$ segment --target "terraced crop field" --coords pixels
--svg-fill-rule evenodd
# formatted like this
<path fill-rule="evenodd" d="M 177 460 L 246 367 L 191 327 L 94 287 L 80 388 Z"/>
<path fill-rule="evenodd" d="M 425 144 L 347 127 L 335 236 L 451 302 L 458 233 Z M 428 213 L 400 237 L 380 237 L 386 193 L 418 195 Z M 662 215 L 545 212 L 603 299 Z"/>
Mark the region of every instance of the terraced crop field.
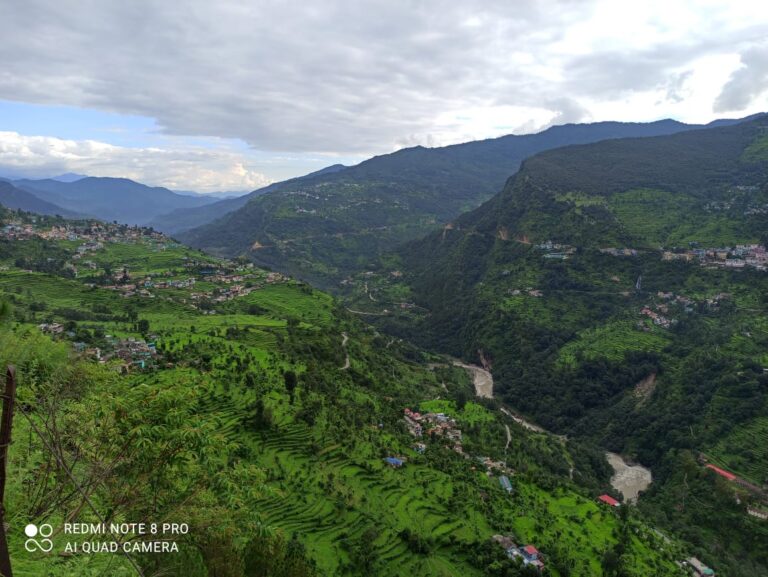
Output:
<path fill-rule="evenodd" d="M 753 420 L 745 426 L 737 429 L 714 446 L 707 454 L 711 461 L 758 485 L 768 483 L 768 418 L 759 418 Z"/>
<path fill-rule="evenodd" d="M 613 361 L 621 361 L 627 351 L 660 351 L 670 340 L 667 334 L 661 329 L 652 326 L 648 332 L 637 330 L 636 321 L 626 320 L 609 323 L 593 329 L 588 329 L 580 333 L 577 338 L 571 341 L 560 350 L 558 362 L 569 367 L 577 364 L 577 354 L 589 359 L 603 358 Z"/>

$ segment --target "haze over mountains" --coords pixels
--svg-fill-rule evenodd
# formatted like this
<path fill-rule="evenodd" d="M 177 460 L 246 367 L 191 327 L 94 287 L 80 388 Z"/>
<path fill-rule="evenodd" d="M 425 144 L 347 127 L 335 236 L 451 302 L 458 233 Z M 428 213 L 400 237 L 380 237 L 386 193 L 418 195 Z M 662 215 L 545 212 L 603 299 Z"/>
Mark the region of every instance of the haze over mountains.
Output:
<path fill-rule="evenodd" d="M 79 178 L 33 180 L 25 179 L 10 181 L 13 186 L 46 203 L 45 207 L 48 214 L 52 212 L 63 216 L 74 215 L 95 217 L 104 220 L 134 225 L 145 225 L 155 217 L 179 208 L 202 206 L 216 201 L 215 198 L 189 196 L 175 193 L 163 187 L 151 187 L 123 178 L 83 177 Z"/>

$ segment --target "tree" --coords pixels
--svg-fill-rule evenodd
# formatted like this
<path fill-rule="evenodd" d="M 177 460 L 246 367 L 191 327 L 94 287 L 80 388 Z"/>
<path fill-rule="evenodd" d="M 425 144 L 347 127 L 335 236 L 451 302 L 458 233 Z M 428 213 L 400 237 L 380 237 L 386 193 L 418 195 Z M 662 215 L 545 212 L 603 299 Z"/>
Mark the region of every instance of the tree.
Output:
<path fill-rule="evenodd" d="M 140 319 L 137 323 L 137 329 L 142 335 L 146 335 L 149 331 L 150 325 L 148 320 L 146 319 Z"/>
<path fill-rule="evenodd" d="M 297 374 L 293 371 L 290 370 L 283 373 L 284 381 L 286 389 L 289 394 L 291 405 L 294 401 L 294 394 L 298 381 Z"/>

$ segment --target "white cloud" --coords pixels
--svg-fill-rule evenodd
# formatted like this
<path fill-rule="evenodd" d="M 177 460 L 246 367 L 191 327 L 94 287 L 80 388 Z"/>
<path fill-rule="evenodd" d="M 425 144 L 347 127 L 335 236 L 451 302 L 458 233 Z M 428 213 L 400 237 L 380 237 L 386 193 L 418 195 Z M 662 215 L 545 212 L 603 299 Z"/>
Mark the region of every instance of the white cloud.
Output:
<path fill-rule="evenodd" d="M 150 185 L 161 186 L 178 190 L 191 190 L 205 192 L 236 190 L 253 190 L 271 183 L 267 177 L 249 167 L 246 158 L 237 152 L 199 147 L 191 147 L 171 149 L 157 148 L 137 148 L 123 147 L 92 140 L 75 141 L 46 136 L 25 136 L 15 132 L 0 132 L 0 170 L 33 178 L 46 177 L 61 173 L 72 172 L 96 176 L 127 177 Z"/>
<path fill-rule="evenodd" d="M 417 2 L 318 0 L 312 3 L 288 1 L 190 0 L 180 3 L 161 0 L 0 0 L 4 26 L 0 41 L 0 98 L 28 102 L 78 106 L 154 118 L 165 134 L 239 138 L 259 150 L 343 154 L 381 153 L 408 142 L 448 142 L 497 135 L 495 126 L 513 126 L 526 130 L 572 119 L 650 120 L 671 115 L 686 121 L 711 121 L 715 99 L 737 64 L 711 69 L 705 63 L 741 54 L 745 67 L 735 74 L 717 108 L 748 114 L 766 107 L 761 99 L 762 67 L 757 55 L 768 32 L 768 13 L 759 2 L 719 2 L 711 0 L 620 2 L 613 0 L 544 0 L 525 2 L 502 0 L 433 0 Z"/>

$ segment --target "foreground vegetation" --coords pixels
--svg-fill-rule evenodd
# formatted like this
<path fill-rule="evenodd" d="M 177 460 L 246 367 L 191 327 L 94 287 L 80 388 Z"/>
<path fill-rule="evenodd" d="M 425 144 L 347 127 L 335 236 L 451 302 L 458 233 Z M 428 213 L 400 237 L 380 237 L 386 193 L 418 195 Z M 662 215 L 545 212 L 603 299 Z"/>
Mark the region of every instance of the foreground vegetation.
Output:
<path fill-rule="evenodd" d="M 605 489 L 609 472 L 600 452 L 587 443 L 574 443 L 527 431 L 502 415 L 494 402 L 473 402 L 471 385 L 464 371 L 369 328 L 326 295 L 302 283 L 240 263 L 213 259 L 150 232 L 112 226 L 105 232 L 111 239 L 76 259 L 85 240 L 68 234 L 57 240 L 36 234 L 62 224 L 60 220 L 5 212 L 2 220 L 33 231 L 28 237 L 0 241 L 0 289 L 6 312 L 0 333 L 0 361 L 16 364 L 19 377 L 18 408 L 9 465 L 12 481 L 6 497 L 15 575 L 132 575 L 138 572 L 196 576 L 405 575 L 531 575 L 489 538 L 495 534 L 509 535 L 520 544 L 533 543 L 543 552 L 550 575 L 681 575 L 676 563 L 685 553 L 676 542 L 663 539 L 632 509 L 619 514 L 596 503 L 594 497 Z M 87 539 L 60 533 L 63 522 L 188 522 L 190 533 L 174 537 L 178 553 L 115 555 L 62 554 L 67 542 Z M 425 436 L 422 452 L 401 419 L 405 407 L 453 414 L 463 432 L 461 453 L 445 438 Z M 25 552 L 21 528 L 29 522 L 52 524 L 55 528 L 53 554 Z M 501 488 L 497 472 L 488 473 L 478 457 L 507 461 L 515 490 L 510 494 Z M 382 459 L 392 456 L 403 458 L 405 466 L 392 469 Z M 87 235 L 99 228 L 95 223 L 79 223 Z"/>

